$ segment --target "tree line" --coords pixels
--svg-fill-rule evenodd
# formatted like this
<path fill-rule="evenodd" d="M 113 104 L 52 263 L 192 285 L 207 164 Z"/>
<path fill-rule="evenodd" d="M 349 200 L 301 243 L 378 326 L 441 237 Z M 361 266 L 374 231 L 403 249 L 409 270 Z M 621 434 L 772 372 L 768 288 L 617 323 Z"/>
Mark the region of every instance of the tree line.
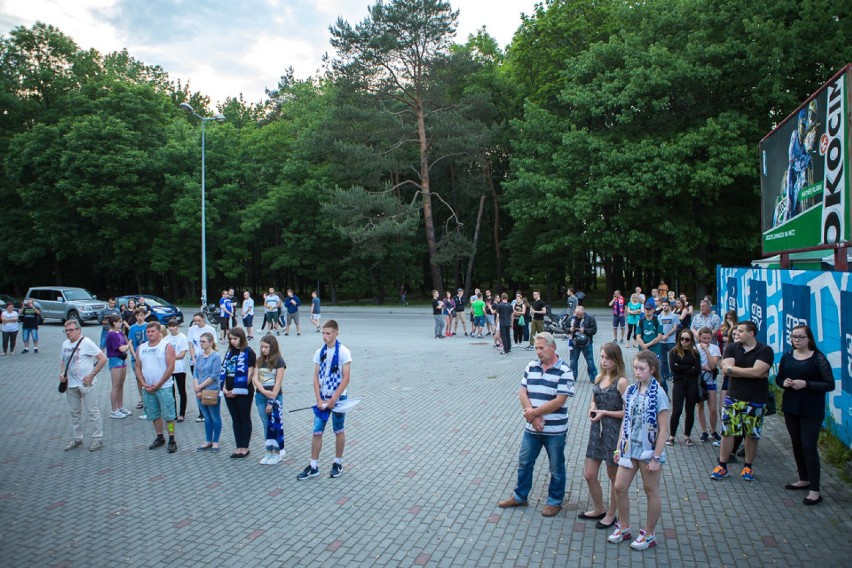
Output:
<path fill-rule="evenodd" d="M 0 288 L 21 294 L 28 286 L 51 283 L 85 286 L 99 293 L 153 291 L 175 300 L 200 297 L 200 125 L 178 107 L 186 101 L 202 115 L 225 114 L 224 123 L 206 125 L 208 297 L 224 287 L 261 290 L 271 285 L 305 291 L 317 288 L 325 299 L 371 298 L 380 304 L 404 286 L 416 294 L 456 287 L 541 287 L 547 296 L 565 285 L 593 289 L 602 271 L 607 289 L 639 285 L 650 288 L 662 277 L 689 293 L 712 289 L 715 264 L 741 265 L 760 255 L 758 140 L 852 57 L 850 3 L 821 0 L 647 0 L 546 0 L 524 18 L 505 52 L 484 28 L 460 44 L 453 41 L 459 13 L 443 0 L 388 0 L 371 6 L 361 23 L 338 20 L 329 27 L 335 53 L 319 76 L 298 80 L 288 68 L 262 103 L 249 104 L 239 95 L 210 108 L 209 97 L 124 51 L 104 55 L 82 48 L 57 28 L 42 23 L 14 29 L 0 39 L 0 196 L 4 207 Z"/>

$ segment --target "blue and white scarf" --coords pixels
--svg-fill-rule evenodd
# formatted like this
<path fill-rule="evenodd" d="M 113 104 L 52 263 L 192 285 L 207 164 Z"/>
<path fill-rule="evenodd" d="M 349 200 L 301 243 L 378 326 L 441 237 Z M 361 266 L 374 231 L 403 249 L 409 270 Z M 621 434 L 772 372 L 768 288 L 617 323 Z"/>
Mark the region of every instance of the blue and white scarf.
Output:
<path fill-rule="evenodd" d="M 658 430 L 657 416 L 658 408 L 658 393 L 659 383 L 655 380 L 650 380 L 644 399 L 644 414 L 643 425 L 646 433 L 642 438 L 642 450 L 639 460 L 650 461 L 653 457 Z M 622 425 L 622 437 L 618 465 L 628 468 L 633 468 L 630 456 L 630 425 L 633 406 L 639 402 L 639 383 L 636 382 L 629 386 L 625 394 L 625 414 Z"/>
<path fill-rule="evenodd" d="M 339 363 L 339 351 L 340 343 L 336 340 L 332 357 L 330 363 L 327 356 L 328 346 L 324 344 L 320 352 L 319 377 L 321 389 L 321 396 L 323 400 L 327 400 L 331 398 L 342 381 L 342 375 Z"/>
<path fill-rule="evenodd" d="M 266 402 L 271 406 L 271 412 L 268 416 L 266 435 L 266 444 L 267 448 L 271 447 L 277 449 L 283 448 L 284 438 L 281 410 L 281 401 L 276 398 Z"/>

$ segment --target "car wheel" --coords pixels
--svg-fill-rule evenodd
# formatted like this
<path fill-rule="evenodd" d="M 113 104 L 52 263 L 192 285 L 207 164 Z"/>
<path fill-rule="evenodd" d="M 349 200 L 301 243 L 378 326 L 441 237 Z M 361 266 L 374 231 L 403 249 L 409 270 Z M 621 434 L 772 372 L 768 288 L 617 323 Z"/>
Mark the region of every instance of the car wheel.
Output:
<path fill-rule="evenodd" d="M 73 310 L 72 310 L 68 312 L 66 321 L 76 321 L 79 327 L 82 328 L 83 324 L 83 320 L 80 317 L 77 311 Z"/>

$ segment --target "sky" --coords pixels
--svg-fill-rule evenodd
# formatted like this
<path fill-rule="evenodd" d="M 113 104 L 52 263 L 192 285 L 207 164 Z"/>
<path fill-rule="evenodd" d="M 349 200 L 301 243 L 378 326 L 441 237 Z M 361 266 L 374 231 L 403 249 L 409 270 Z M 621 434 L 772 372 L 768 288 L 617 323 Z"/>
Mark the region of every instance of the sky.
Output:
<path fill-rule="evenodd" d="M 160 65 L 174 80 L 189 81 L 190 89 L 208 95 L 214 103 L 242 94 L 247 103 L 258 102 L 265 98 L 265 88 L 275 88 L 287 68 L 293 66 L 297 79 L 319 74 L 323 54 L 331 52 L 329 28 L 340 17 L 354 25 L 364 19 L 373 0 L 0 0 L 0 33 L 6 35 L 17 26 L 29 27 L 38 21 L 53 25 L 84 49 L 93 48 L 104 54 L 126 48 L 130 55 L 148 65 Z M 484 26 L 503 48 L 519 26 L 521 13 L 531 14 L 538 0 L 450 0 L 452 8 L 460 11 L 456 41 L 463 43 L 469 35 Z"/>

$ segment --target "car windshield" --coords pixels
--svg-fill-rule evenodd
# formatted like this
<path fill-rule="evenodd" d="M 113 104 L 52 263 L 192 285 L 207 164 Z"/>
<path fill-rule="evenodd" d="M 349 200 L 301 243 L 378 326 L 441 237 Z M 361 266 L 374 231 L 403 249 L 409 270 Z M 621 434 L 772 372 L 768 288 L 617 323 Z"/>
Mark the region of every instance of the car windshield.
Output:
<path fill-rule="evenodd" d="M 64 289 L 65 296 L 67 301 L 94 300 L 93 296 L 86 290 L 82 289 Z"/>
<path fill-rule="evenodd" d="M 169 306 L 167 302 L 161 298 L 155 296 L 151 296 L 145 295 L 145 302 L 148 306 L 153 307 L 162 307 Z"/>

